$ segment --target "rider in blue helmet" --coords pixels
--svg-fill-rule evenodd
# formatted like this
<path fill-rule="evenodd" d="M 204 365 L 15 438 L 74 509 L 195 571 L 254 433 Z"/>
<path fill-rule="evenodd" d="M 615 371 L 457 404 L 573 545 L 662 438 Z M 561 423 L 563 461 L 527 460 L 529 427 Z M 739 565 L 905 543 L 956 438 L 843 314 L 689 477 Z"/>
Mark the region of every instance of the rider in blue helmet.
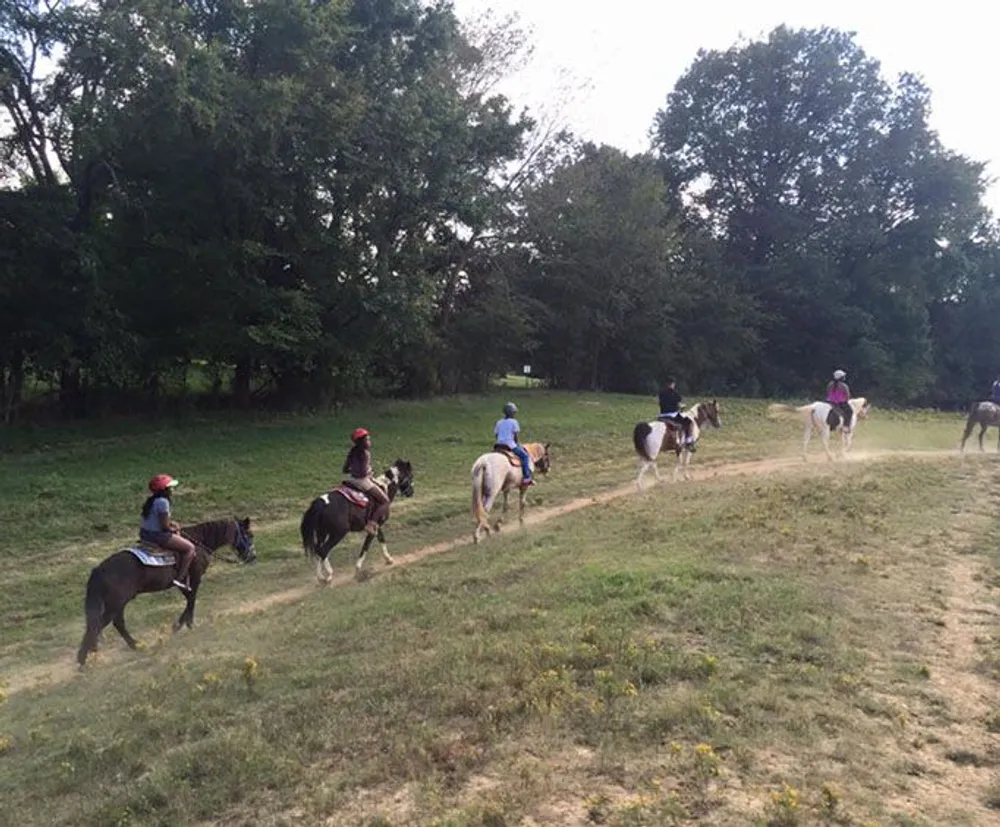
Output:
<path fill-rule="evenodd" d="M 520 425 L 514 417 L 518 409 L 514 403 L 509 402 L 504 405 L 503 411 L 504 417 L 497 421 L 494 429 L 496 445 L 505 447 L 514 453 L 521 460 L 522 474 L 522 487 L 528 487 L 534 484 L 532 477 L 529 453 L 519 442 Z"/>

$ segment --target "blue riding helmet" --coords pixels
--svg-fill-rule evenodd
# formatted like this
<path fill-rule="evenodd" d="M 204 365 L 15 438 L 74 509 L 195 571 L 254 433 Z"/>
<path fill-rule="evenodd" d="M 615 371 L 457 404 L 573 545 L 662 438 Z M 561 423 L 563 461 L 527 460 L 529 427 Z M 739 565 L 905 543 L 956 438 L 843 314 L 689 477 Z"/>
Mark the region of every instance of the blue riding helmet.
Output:
<path fill-rule="evenodd" d="M 505 416 L 512 416 L 517 413 L 518 410 L 516 404 L 509 402 L 504 405 L 503 412 Z"/>

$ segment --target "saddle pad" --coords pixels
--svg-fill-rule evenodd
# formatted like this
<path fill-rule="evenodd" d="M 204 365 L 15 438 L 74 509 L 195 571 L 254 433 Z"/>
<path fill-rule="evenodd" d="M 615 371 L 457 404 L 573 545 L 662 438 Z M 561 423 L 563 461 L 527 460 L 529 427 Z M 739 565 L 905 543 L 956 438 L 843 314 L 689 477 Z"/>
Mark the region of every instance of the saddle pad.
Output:
<path fill-rule="evenodd" d="M 334 489 L 334 493 L 341 495 L 351 503 L 363 508 L 367 507 L 369 503 L 369 499 L 367 495 L 355 489 L 345 485 L 341 485 Z"/>
<path fill-rule="evenodd" d="M 143 565 L 155 567 L 160 567 L 173 566 L 176 562 L 176 558 L 174 554 L 170 552 L 154 553 L 144 546 L 138 545 L 124 549 L 133 554 Z"/>

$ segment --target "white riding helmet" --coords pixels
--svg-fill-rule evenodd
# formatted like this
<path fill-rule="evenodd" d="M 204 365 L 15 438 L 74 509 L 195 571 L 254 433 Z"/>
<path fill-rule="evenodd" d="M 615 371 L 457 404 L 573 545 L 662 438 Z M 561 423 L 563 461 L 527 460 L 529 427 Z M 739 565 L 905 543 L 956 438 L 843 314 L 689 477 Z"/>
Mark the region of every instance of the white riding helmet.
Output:
<path fill-rule="evenodd" d="M 842 370 L 838 369 L 833 372 L 833 379 L 839 381 L 846 379 L 846 373 Z"/>

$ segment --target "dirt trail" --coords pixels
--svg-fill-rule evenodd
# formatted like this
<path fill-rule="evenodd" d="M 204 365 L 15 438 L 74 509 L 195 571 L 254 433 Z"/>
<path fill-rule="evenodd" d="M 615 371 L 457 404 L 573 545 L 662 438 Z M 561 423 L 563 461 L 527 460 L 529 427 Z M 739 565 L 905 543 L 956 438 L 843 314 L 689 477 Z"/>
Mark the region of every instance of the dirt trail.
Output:
<path fill-rule="evenodd" d="M 973 525 L 985 531 L 991 511 L 980 509 L 956 516 L 958 525 L 951 533 L 959 545 L 948 557 L 939 581 L 946 597 L 937 638 L 928 646 L 927 661 L 932 697 L 944 699 L 946 715 L 917 713 L 914 729 L 925 746 L 916 754 L 919 772 L 914 772 L 905 791 L 889 797 L 893 808 L 913 815 L 951 820 L 960 816 L 974 818 L 976 824 L 1000 824 L 1000 820 L 985 804 L 997 779 L 996 770 L 1000 757 L 996 735 L 990 733 L 987 721 L 996 709 L 996 683 L 982 672 L 983 653 L 976 641 L 991 638 L 1000 622 L 1000 613 L 989 590 L 984 559 L 969 552 L 974 541 Z M 984 483 L 983 492 L 991 488 Z"/>
<path fill-rule="evenodd" d="M 838 464 L 815 458 L 805 463 L 798 455 L 756 460 L 691 467 L 691 481 L 755 474 L 810 472 L 816 469 L 834 469 Z M 63 683 L 81 674 L 75 664 L 75 649 L 63 659 L 22 667 L 1 676 L 4 690 L 10 695 L 39 686 Z M 213 611 L 213 617 L 248 614 L 299 601 L 318 591 L 355 582 L 353 566 L 350 571 L 339 573 L 326 585 L 311 583 L 271 593 L 260 598 Z M 636 495 L 634 479 L 627 484 L 593 495 L 578 498 L 558 506 L 528 510 L 525 517 L 525 527 L 538 525 L 582 509 Z M 394 568 L 411 565 L 431 556 L 448 552 L 471 544 L 471 516 L 470 531 L 464 536 L 426 546 L 396 557 Z M 846 457 L 848 462 L 864 462 L 893 457 L 902 457 L 929 460 L 941 457 L 956 457 L 956 451 L 916 451 L 870 450 L 853 452 Z M 127 649 L 112 649 L 107 643 L 100 656 L 104 662 L 116 662 L 127 655 Z M 662 462 L 663 485 L 667 485 L 673 470 L 671 461 Z M 298 521 L 281 520 L 259 527 L 264 531 L 279 527 L 285 527 Z M 659 486 L 647 474 L 645 496 L 649 495 Z M 520 529 L 516 522 L 504 526 L 504 534 L 514 533 Z M 482 542 L 488 545 L 492 541 L 487 537 Z"/>

